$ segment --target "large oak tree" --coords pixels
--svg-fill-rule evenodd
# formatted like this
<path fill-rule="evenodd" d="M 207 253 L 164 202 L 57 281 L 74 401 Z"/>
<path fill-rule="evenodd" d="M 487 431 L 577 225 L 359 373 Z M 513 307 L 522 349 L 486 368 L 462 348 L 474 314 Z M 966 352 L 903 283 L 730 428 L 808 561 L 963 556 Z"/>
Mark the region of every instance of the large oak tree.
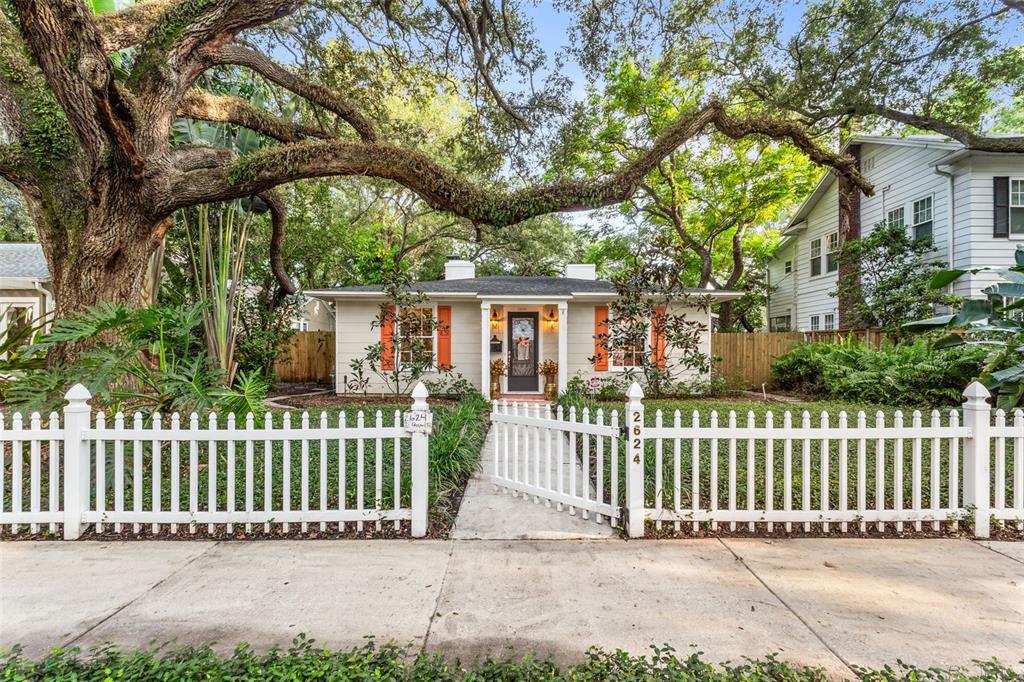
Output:
<path fill-rule="evenodd" d="M 545 65 L 514 2 L 446 0 L 410 5 L 381 0 L 147 0 L 116 13 L 94 16 L 82 0 L 3 0 L 0 27 L 0 118 L 5 136 L 0 149 L 0 173 L 23 193 L 52 272 L 58 315 L 68 315 L 101 301 L 130 303 L 139 300 L 146 265 L 179 208 L 258 195 L 272 208 L 275 228 L 272 268 L 286 290 L 292 286 L 277 256 L 284 227 L 284 204 L 273 194 L 276 187 L 299 179 L 328 176 L 367 176 L 395 182 L 417 193 L 429 206 L 484 225 L 507 226 L 544 213 L 600 207 L 629 198 L 657 164 L 681 144 L 710 129 L 734 139 L 757 134 L 789 142 L 866 192 L 872 191 L 851 162 L 818 144 L 814 129 L 790 105 L 754 114 L 737 113 L 711 94 L 685 109 L 644 149 L 617 168 L 597 174 L 578 173 L 550 182 L 482 183 L 436 160 L 417 146 L 391 138 L 367 102 L 365 82 L 358 74 L 331 87 L 310 77 L 310 71 L 284 67 L 272 58 L 276 39 L 297 32 L 299 15 L 314 24 L 327 18 L 341 21 L 358 40 L 349 41 L 356 64 L 359 51 L 378 52 L 400 62 L 403 52 L 433 51 L 427 59 L 460 67 L 496 129 L 511 139 L 526 137 L 543 121 L 536 112 L 557 111 L 559 104 L 541 96 L 516 97 L 503 93 L 499 85 L 517 73 L 528 80 Z M 178 117 L 227 123 L 256 131 L 275 143 L 239 157 L 225 147 L 173 142 L 172 125 Z M 301 115 L 286 116 L 208 87 L 212 74 L 234 69 L 249 71 L 305 103 Z M 605 0 L 579 9 L 582 40 L 601 30 L 591 12 L 616 3 Z"/>

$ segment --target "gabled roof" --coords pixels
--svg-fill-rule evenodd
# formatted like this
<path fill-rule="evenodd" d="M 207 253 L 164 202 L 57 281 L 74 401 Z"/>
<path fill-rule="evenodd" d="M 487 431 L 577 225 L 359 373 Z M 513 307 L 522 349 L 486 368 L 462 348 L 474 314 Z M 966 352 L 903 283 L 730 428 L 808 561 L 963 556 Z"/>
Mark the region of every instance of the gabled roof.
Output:
<path fill-rule="evenodd" d="M 891 146 L 905 146 L 923 148 L 943 149 L 953 153 L 964 149 L 962 144 L 945 136 L 935 135 L 915 135 L 904 137 L 876 135 L 854 135 L 845 142 L 840 150 L 840 154 L 844 153 L 851 144 L 873 144 Z M 805 221 L 807 217 L 818 201 L 822 198 L 836 178 L 834 171 L 830 169 L 823 174 L 812 192 L 801 205 L 794 216 L 783 230 L 784 235 Z"/>
<path fill-rule="evenodd" d="M 570 298 L 574 296 L 615 296 L 615 287 L 611 282 L 604 280 L 579 279 L 554 276 L 525 277 L 521 276 L 486 276 L 482 277 L 416 282 L 411 289 L 428 295 L 432 294 L 472 298 L 505 297 L 549 297 Z M 310 290 L 304 293 L 313 296 L 327 298 L 366 298 L 385 295 L 381 285 L 358 285 L 335 288 Z M 740 296 L 739 292 L 693 288 L 685 292 L 697 295 L 709 295 L 719 299 L 734 298 Z"/>
<path fill-rule="evenodd" d="M 0 243 L 0 278 L 28 279 L 41 281 L 49 280 L 50 276 L 46 260 L 41 245 L 37 243 Z"/>

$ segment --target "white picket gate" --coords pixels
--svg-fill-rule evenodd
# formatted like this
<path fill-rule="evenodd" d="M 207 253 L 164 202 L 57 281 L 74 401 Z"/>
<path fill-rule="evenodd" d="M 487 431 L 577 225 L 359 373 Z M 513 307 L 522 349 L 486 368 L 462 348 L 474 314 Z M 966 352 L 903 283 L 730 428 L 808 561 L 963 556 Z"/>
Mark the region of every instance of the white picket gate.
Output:
<path fill-rule="evenodd" d="M 260 423 L 249 413 L 240 428 L 233 414 L 222 422 L 212 413 L 202 426 L 196 413 L 186 421 L 176 414 L 166 420 L 157 414 L 147 421 L 138 413 L 129 421 L 122 415 L 91 414 L 88 391 L 78 384 L 67 393 L 63 419 L 53 412 L 44 426 L 39 414 L 32 415 L 26 430 L 20 413 L 0 422 L 0 524 L 16 535 L 26 523 L 34 534 L 45 524 L 52 533 L 61 525 L 64 539 L 77 539 L 88 524 L 99 532 L 129 528 L 137 534 L 147 524 L 155 534 L 166 525 L 173 534 L 184 524 L 193 533 L 204 523 L 210 532 L 222 527 L 231 534 L 236 527 L 289 530 L 296 523 L 305 533 L 313 523 L 321 530 L 374 527 L 409 522 L 413 537 L 425 536 L 427 527 L 428 443 L 431 421 L 425 386 L 419 384 L 413 392 L 414 403 L 408 412 L 368 415 L 358 411 L 355 426 L 347 423 L 344 411 L 333 424 L 323 412 L 313 424 L 304 412 L 296 425 L 286 412 L 277 425 L 269 412 Z"/>
<path fill-rule="evenodd" d="M 594 425 L 585 411 L 579 423 L 574 415 L 515 404 L 493 404 L 498 456 L 492 478 L 496 486 L 621 520 L 629 536 L 641 537 L 649 520 L 657 530 L 665 527 L 718 530 L 774 531 L 778 529 L 846 533 L 852 530 L 940 531 L 945 523 L 955 528 L 968 524 L 976 537 L 989 537 L 992 519 L 1024 529 L 1024 412 L 1016 409 L 1011 417 L 988 406 L 989 392 L 978 382 L 967 388 L 961 411 L 896 413 L 889 420 L 880 412 L 870 418 L 863 411 L 855 415 L 766 414 L 760 422 L 752 412 L 742 416 L 712 414 L 703 423 L 698 414 L 656 413 L 648 426 L 640 385 L 632 384 L 625 412 L 625 431 L 620 431 L 617 412 L 606 425 L 600 412 Z M 552 456 L 558 467 L 576 468 L 594 485 L 565 489 L 573 480 L 546 465 Z M 622 435 L 629 439 L 619 454 L 618 441 Z"/>
<path fill-rule="evenodd" d="M 491 419 L 495 432 L 495 457 L 492 481 L 501 488 L 556 505 L 574 515 L 579 511 L 585 520 L 593 512 L 595 522 L 600 523 L 607 517 L 613 522 L 619 517 L 619 428 L 617 411 L 613 411 L 607 424 L 602 410 L 597 411 L 592 422 L 589 410 L 583 409 L 580 421 L 573 407 L 566 416 L 559 406 L 554 414 L 550 405 L 500 402 L 493 401 Z"/>

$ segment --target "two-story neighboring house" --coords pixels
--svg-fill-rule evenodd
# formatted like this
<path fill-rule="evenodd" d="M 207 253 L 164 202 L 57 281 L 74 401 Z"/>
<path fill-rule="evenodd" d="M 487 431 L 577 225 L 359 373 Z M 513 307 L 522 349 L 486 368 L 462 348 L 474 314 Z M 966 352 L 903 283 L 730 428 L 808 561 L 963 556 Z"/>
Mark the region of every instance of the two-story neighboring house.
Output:
<path fill-rule="evenodd" d="M 890 137 L 861 135 L 850 138 L 843 151 L 858 159 L 861 171 L 876 188 L 872 197 L 855 194 L 850 202 L 848 234 L 839 234 L 842 222 L 838 180 L 832 172 L 826 173 L 783 232 L 782 241 L 768 267 L 769 286 L 768 321 L 770 331 L 798 330 L 806 331 L 848 328 L 841 290 L 837 297 L 829 294 L 837 289 L 839 263 L 837 255 L 842 240 L 868 235 L 880 221 L 903 226 L 913 235 L 932 238 L 933 248 L 930 258 L 961 269 L 1012 265 L 1016 243 L 1024 239 L 1024 154 L 977 152 L 943 136 Z M 980 296 L 980 290 L 996 279 L 988 272 L 958 279 L 952 292 L 965 296 Z"/>

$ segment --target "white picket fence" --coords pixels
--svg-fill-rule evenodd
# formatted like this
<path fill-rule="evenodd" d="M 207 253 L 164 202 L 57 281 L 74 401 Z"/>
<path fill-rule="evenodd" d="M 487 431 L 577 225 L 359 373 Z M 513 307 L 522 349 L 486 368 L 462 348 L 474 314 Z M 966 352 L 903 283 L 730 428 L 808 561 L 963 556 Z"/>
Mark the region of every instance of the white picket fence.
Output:
<path fill-rule="evenodd" d="M 976 382 L 965 391 L 961 411 L 882 415 L 853 415 L 767 414 L 759 421 L 752 412 L 745 415 L 713 413 L 703 422 L 698 414 L 656 413 L 648 426 L 640 385 L 630 387 L 623 432 L 614 411 L 608 425 L 599 411 L 593 424 L 586 409 L 581 417 L 515 404 L 494 403 L 492 417 L 497 427 L 497 457 L 492 479 L 497 486 L 576 509 L 594 511 L 613 520 L 621 519 L 630 537 L 643 536 L 649 520 L 656 529 L 719 529 L 773 532 L 778 529 L 846 533 L 852 530 L 940 531 L 945 523 L 955 528 L 968 525 L 976 537 L 989 537 L 992 518 L 1024 530 L 1024 412 L 1016 409 L 1010 417 L 988 405 L 989 392 Z M 573 485 L 576 477 L 561 473 L 578 470 L 589 485 Z M 619 436 L 628 438 L 619 458 Z"/>
<path fill-rule="evenodd" d="M 12 533 L 62 530 L 64 539 L 77 539 L 90 524 L 99 532 L 128 529 L 137 534 L 145 526 L 158 534 L 165 526 L 174 534 L 182 524 L 194 534 L 202 524 L 211 532 L 223 528 L 226 532 L 281 529 L 287 534 L 296 523 L 304 533 L 315 523 L 320 531 L 379 529 L 391 522 L 396 530 L 406 521 L 414 537 L 424 537 L 427 528 L 428 444 L 431 421 L 426 388 L 420 383 L 413 391 L 414 403 L 407 413 L 357 415 L 355 425 L 348 424 L 343 411 L 333 424 L 323 412 L 313 423 L 306 412 L 295 423 L 288 412 L 276 422 L 269 412 L 260 423 L 249 413 L 240 427 L 233 414 L 222 421 L 213 413 L 202 425 L 196 413 L 185 420 L 175 413 L 171 418 L 115 415 L 92 414 L 88 392 L 81 384 L 70 389 L 62 417 L 53 412 L 45 422 L 33 413 L 26 428 L 21 414 L 0 418 L 0 525 Z"/>
<path fill-rule="evenodd" d="M 609 422 L 605 423 L 603 411 L 598 410 L 592 423 L 588 409 L 584 410 L 578 422 L 574 407 L 565 415 L 560 405 L 554 413 L 550 405 L 544 406 L 494 401 L 492 405 L 491 421 L 495 430 L 496 451 L 492 479 L 499 486 L 514 493 L 555 504 L 574 515 L 579 511 L 584 519 L 593 513 L 598 524 L 606 518 L 618 520 L 620 509 L 619 476 L 619 427 L 617 410 L 611 413 Z"/>

